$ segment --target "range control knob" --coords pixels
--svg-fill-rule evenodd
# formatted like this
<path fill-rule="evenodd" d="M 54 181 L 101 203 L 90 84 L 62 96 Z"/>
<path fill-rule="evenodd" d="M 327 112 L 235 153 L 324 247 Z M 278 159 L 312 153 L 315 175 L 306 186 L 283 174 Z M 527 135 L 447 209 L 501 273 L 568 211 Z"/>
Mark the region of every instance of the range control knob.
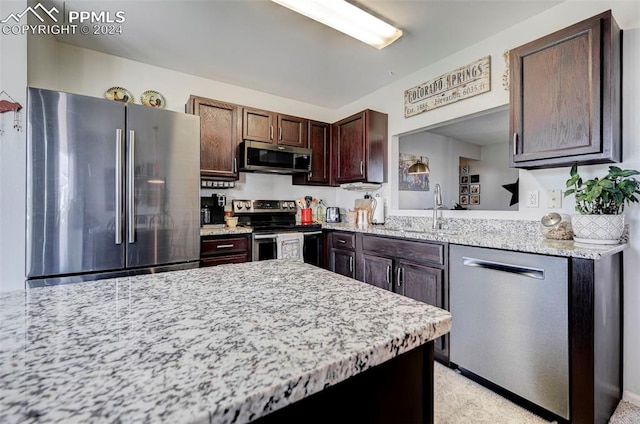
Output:
<path fill-rule="evenodd" d="M 251 209 L 251 203 L 250 201 L 246 201 L 244 205 L 246 206 L 244 207 L 248 210 Z"/>
<path fill-rule="evenodd" d="M 235 209 L 237 210 L 241 210 L 243 207 L 242 203 L 240 202 L 234 202 Z"/>

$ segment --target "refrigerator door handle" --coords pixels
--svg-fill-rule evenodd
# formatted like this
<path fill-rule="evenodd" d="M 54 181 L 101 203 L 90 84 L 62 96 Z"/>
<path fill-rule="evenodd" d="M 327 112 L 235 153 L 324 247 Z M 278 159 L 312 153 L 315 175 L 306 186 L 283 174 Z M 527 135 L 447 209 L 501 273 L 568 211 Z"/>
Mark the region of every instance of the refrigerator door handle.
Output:
<path fill-rule="evenodd" d="M 123 174 L 124 170 L 122 161 L 123 157 L 123 129 L 116 129 L 116 138 L 115 179 L 115 244 L 119 245 L 122 244 L 123 239 L 122 226 L 122 202 Z"/>
<path fill-rule="evenodd" d="M 134 197 L 135 193 L 135 177 L 134 173 L 135 169 L 135 131 L 130 129 L 129 134 L 128 161 L 128 182 L 127 186 L 128 218 L 127 217 L 128 225 L 128 243 L 130 244 L 135 243 L 135 201 Z"/>

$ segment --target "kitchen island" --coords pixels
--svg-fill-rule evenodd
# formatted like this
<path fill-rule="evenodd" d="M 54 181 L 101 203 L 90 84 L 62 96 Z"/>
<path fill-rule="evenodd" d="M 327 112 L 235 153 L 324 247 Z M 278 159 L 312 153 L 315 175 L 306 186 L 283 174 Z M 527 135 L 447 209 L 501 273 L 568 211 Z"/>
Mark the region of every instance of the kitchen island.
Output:
<path fill-rule="evenodd" d="M 390 420 L 417 417 L 424 422 L 432 421 L 433 340 L 451 330 L 451 317 L 448 312 L 300 262 L 274 260 L 32 289 L 0 295 L 0 422 L 191 422 L 238 423 L 256 420 L 288 421 L 335 419 Z"/>

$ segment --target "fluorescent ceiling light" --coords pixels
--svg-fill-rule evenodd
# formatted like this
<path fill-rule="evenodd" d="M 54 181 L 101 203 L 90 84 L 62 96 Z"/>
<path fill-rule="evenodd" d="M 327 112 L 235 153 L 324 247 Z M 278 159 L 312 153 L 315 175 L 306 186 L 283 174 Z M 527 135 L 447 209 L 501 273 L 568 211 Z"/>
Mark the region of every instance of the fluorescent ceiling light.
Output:
<path fill-rule="evenodd" d="M 271 0 L 294 11 L 322 23 L 374 47 L 378 49 L 384 48 L 402 36 L 402 30 L 398 29 L 374 16 L 343 0 Z"/>

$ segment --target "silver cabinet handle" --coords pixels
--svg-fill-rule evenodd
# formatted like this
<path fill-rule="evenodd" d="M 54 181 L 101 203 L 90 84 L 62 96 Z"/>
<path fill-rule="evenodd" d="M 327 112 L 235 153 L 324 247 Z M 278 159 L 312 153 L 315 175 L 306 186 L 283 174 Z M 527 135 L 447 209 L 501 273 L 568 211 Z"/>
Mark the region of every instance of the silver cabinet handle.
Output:
<path fill-rule="evenodd" d="M 116 143 L 115 174 L 115 244 L 122 244 L 122 201 L 123 175 L 124 171 L 122 162 L 123 156 L 123 129 L 116 129 Z"/>
<path fill-rule="evenodd" d="M 355 257 L 351 256 L 349 258 L 349 271 L 353 273 L 354 262 L 354 258 Z"/>
<path fill-rule="evenodd" d="M 278 140 L 282 140 L 282 127 L 279 127 L 278 130 Z"/>
<path fill-rule="evenodd" d="M 130 244 L 135 243 L 135 174 L 135 131 L 130 129 L 129 134 L 128 166 L 128 241 Z"/>
<path fill-rule="evenodd" d="M 386 283 L 389 285 L 391 285 L 391 265 L 389 265 L 387 266 L 386 279 Z"/>
<path fill-rule="evenodd" d="M 311 179 L 313 174 L 311 171 L 308 173 L 308 178 Z"/>
<path fill-rule="evenodd" d="M 269 135 L 269 137 L 272 141 L 273 139 L 273 126 L 270 126 Z"/>
<path fill-rule="evenodd" d="M 217 249 L 230 248 L 234 247 L 234 244 L 225 244 L 223 245 L 217 245 L 216 247 Z"/>
<path fill-rule="evenodd" d="M 338 243 L 342 244 L 346 244 L 346 241 L 344 240 L 340 240 L 339 238 Z"/>
<path fill-rule="evenodd" d="M 517 155 L 517 134 L 515 131 L 513 134 L 513 154 L 514 156 Z"/>
<path fill-rule="evenodd" d="M 360 171 L 361 175 L 364 175 L 364 165 L 363 161 L 361 161 L 360 166 Z"/>
<path fill-rule="evenodd" d="M 402 286 L 403 281 L 402 280 L 402 268 L 398 268 L 397 271 L 397 285 L 398 287 Z"/>
<path fill-rule="evenodd" d="M 466 257 L 462 257 L 464 266 L 484 268 L 498 271 L 511 273 L 535 279 L 544 280 L 544 270 L 542 269 L 509 264 Z"/>
<path fill-rule="evenodd" d="M 233 160 L 233 173 L 238 172 L 237 169 L 237 158 L 234 157 Z"/>

